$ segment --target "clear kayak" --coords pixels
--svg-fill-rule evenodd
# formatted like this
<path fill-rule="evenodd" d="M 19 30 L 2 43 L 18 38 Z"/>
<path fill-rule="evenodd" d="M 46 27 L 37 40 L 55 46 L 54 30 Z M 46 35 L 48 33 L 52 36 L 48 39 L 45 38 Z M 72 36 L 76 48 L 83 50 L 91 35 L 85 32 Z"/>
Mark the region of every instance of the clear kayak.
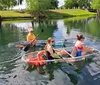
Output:
<path fill-rule="evenodd" d="M 89 53 L 83 56 L 74 57 L 70 57 L 67 55 L 63 55 L 62 57 L 64 58 L 58 57 L 57 58 L 50 60 L 48 60 L 44 54 L 44 50 L 40 51 L 32 52 L 25 54 L 22 58 L 23 61 L 29 65 L 34 66 L 38 66 L 47 64 L 49 62 L 69 62 L 70 63 L 79 61 L 83 60 L 87 58 L 90 58 L 100 53 L 100 51 L 96 49 L 92 48 L 90 49 L 93 50 L 93 53 Z M 73 47 L 69 47 L 65 48 L 59 48 L 56 50 L 65 50 L 69 52 L 71 52 L 72 48 Z M 41 52 L 40 54 L 38 53 Z"/>
<path fill-rule="evenodd" d="M 55 40 L 54 45 L 52 46 L 57 47 L 66 47 L 66 45 L 69 46 L 71 46 L 73 43 L 75 39 L 67 39 L 69 40 L 65 39 L 63 40 Z M 19 41 L 17 42 L 13 42 L 8 44 L 8 47 L 12 47 L 13 46 L 18 48 L 22 48 L 27 45 L 30 44 L 26 41 Z M 37 41 L 34 46 L 35 47 L 42 47 L 46 45 L 47 40 L 37 40 Z"/>

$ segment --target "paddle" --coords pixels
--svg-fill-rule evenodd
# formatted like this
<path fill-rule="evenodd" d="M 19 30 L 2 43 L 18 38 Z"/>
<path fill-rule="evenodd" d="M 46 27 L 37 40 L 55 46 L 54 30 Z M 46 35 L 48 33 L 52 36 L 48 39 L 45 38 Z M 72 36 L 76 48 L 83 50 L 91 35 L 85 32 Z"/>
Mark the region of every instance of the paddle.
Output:
<path fill-rule="evenodd" d="M 67 62 L 60 54 L 59 57 L 65 61 L 67 63 L 72 66 L 74 66 L 72 64 Z"/>
<path fill-rule="evenodd" d="M 59 57 L 65 61 L 67 63 L 72 66 L 74 66 L 72 64 L 67 62 L 60 54 Z M 72 57 L 73 56 L 64 50 L 68 55 Z M 57 53 L 56 52 L 56 54 L 57 54 Z"/>
<path fill-rule="evenodd" d="M 74 56 L 69 53 L 65 50 L 64 49 L 62 50 L 66 53 L 71 57 L 74 58 Z"/>
<path fill-rule="evenodd" d="M 44 32 L 43 28 L 40 33 L 37 35 L 35 39 L 30 42 L 30 43 L 25 46 L 23 50 L 26 51 L 28 51 L 31 45 L 38 37 L 42 32 Z"/>

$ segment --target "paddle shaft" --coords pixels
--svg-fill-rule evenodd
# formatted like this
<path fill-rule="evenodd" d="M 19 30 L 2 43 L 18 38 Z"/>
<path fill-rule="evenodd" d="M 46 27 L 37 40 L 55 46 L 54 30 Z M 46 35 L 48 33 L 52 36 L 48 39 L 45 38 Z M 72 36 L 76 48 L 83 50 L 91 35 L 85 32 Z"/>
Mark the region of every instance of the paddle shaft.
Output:
<path fill-rule="evenodd" d="M 69 56 L 73 58 L 75 56 L 73 56 L 65 50 L 63 48 L 63 51 L 67 53 Z"/>
<path fill-rule="evenodd" d="M 62 59 L 68 64 L 72 66 L 74 66 L 72 64 L 66 61 L 63 57 L 59 55 L 60 58 Z"/>
<path fill-rule="evenodd" d="M 31 41 L 30 45 L 35 41 L 42 32 L 40 32 L 35 38 L 35 39 Z"/>
<path fill-rule="evenodd" d="M 67 62 L 60 54 L 59 57 L 65 61 L 67 63 L 72 66 L 74 66 L 72 64 Z M 67 54 L 71 56 L 68 52 L 65 51 Z M 57 52 L 56 53 L 57 55 Z"/>

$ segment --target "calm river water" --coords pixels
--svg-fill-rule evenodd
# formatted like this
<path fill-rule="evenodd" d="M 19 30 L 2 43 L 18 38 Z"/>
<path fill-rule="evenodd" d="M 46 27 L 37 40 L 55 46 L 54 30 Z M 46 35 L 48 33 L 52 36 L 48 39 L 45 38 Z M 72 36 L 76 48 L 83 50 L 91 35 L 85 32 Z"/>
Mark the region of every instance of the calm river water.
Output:
<path fill-rule="evenodd" d="M 73 66 L 66 63 L 49 64 L 46 66 L 38 68 L 33 68 L 29 66 L 22 62 L 21 57 L 23 54 L 20 49 L 15 48 L 12 46 L 9 47 L 8 44 L 12 42 L 22 41 L 25 40 L 27 33 L 28 26 L 29 27 L 33 27 L 34 29 L 34 34 L 36 34 L 36 35 L 40 32 L 43 27 L 44 31 L 38 39 L 47 39 L 47 38 L 52 36 L 56 39 L 68 39 L 75 38 L 77 34 L 83 34 L 85 37 L 85 43 L 90 46 L 95 47 L 95 48 L 100 50 L 100 19 L 94 18 L 90 18 L 77 20 L 72 18 L 73 19 L 67 19 L 49 20 L 45 20 L 38 22 L 29 21 L 23 22 L 13 22 L 9 24 L 5 22 L 3 22 L 3 24 L 1 28 L 0 29 L 0 85 L 100 85 L 100 55 L 98 55 L 95 57 L 91 59 L 85 61 L 81 61 L 76 63 L 75 62 Z M 40 69 L 40 73 L 38 72 Z"/>

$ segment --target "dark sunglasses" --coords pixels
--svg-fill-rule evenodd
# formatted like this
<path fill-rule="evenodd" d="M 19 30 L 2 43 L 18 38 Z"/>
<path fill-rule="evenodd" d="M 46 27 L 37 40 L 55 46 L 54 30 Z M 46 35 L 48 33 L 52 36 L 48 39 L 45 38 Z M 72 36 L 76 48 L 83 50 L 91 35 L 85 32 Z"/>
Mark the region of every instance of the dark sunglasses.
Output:
<path fill-rule="evenodd" d="M 53 41 L 50 42 L 54 43 L 54 39 Z"/>

